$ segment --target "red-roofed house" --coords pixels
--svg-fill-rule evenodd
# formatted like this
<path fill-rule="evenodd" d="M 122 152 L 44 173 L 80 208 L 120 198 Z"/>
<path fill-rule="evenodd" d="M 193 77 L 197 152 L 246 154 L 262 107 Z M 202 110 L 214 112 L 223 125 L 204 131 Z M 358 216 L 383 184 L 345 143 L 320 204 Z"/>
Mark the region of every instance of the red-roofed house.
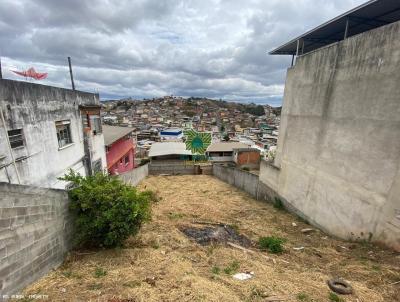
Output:
<path fill-rule="evenodd" d="M 133 130 L 132 128 L 103 125 L 103 131 L 106 149 L 107 168 L 110 175 L 117 175 L 134 169 L 134 162 L 135 146 L 134 141 L 132 135 Z"/>

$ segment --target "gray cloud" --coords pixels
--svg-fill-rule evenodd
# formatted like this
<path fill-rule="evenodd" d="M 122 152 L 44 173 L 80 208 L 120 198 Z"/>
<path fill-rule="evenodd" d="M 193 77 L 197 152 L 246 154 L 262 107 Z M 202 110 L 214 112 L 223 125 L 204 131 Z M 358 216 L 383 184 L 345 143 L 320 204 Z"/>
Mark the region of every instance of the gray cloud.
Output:
<path fill-rule="evenodd" d="M 97 91 L 104 97 L 150 97 L 168 94 L 188 96 L 201 96 L 262 102 L 277 100 L 282 96 L 286 69 L 291 59 L 284 56 L 267 56 L 268 51 L 307 30 L 365 1 L 362 0 L 271 0 L 267 1 L 257 0 L 244 1 L 240 0 L 135 0 L 103 1 L 59 0 L 0 0 L 0 52 L 3 58 L 4 77 L 17 79 L 9 69 L 22 69 L 32 66 L 41 71 L 50 72 L 45 84 L 69 87 L 66 57 L 72 56 L 77 87 L 82 90 Z"/>

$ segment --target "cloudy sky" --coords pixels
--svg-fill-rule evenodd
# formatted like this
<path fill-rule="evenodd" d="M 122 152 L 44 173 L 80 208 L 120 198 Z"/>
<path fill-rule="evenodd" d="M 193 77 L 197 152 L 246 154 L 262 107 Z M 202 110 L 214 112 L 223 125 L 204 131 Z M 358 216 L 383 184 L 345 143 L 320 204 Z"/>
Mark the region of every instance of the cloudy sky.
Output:
<path fill-rule="evenodd" d="M 266 52 L 331 18 L 366 1 L 364 0 L 169 0 L 36 0 L 0 0 L 0 53 L 2 57 L 3 77 L 23 80 L 9 70 L 22 70 L 34 66 L 37 71 L 50 73 L 48 78 L 41 83 L 70 88 L 67 55 L 72 57 L 77 90 L 100 92 L 102 99 L 128 97 L 145 98 L 164 95 L 203 96 L 248 102 L 279 104 L 283 93 L 286 69 L 290 63 L 290 56 L 269 56 Z"/>

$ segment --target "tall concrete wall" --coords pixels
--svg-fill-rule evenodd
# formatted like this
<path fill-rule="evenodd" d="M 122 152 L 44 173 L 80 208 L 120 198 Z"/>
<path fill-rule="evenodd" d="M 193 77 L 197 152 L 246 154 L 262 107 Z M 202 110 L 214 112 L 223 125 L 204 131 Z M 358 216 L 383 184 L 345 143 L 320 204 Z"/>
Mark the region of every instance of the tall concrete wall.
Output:
<path fill-rule="evenodd" d="M 145 178 L 149 175 L 149 169 L 148 164 L 141 166 L 130 171 L 119 175 L 120 178 L 125 182 L 134 186 L 138 184 Z"/>
<path fill-rule="evenodd" d="M 50 270 L 61 264 L 67 251 L 71 246 L 72 222 L 68 213 L 68 207 L 69 203 L 66 191 L 0 183 L 0 297 L 16 293 L 30 283 L 44 275 Z"/>
<path fill-rule="evenodd" d="M 369 239 L 372 235 L 372 240 L 383 242 L 400 251 L 400 100 L 400 21 L 350 38 L 299 57 L 294 67 L 288 70 L 285 89 L 279 140 L 276 159 L 274 165 L 261 165 L 260 179 L 307 217 L 309 221 L 323 228 L 332 234 L 347 239 Z"/>

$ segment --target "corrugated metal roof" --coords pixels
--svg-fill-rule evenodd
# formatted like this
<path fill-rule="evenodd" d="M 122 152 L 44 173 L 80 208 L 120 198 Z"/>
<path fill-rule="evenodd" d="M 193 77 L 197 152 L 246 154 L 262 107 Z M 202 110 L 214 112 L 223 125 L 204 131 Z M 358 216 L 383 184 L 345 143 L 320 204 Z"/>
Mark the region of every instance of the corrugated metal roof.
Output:
<path fill-rule="evenodd" d="M 232 149 L 243 148 L 247 148 L 248 146 L 248 145 L 243 143 L 237 142 L 216 142 L 218 143 L 213 143 L 207 148 L 207 152 L 230 152 L 234 150 Z"/>
<path fill-rule="evenodd" d="M 191 151 L 190 150 L 186 150 L 186 146 L 185 143 L 179 142 L 162 142 L 160 143 L 153 143 L 149 151 L 149 157 L 161 156 L 168 155 L 192 155 Z"/>
<path fill-rule="evenodd" d="M 346 23 L 348 23 L 346 38 L 387 24 L 395 22 L 400 20 L 400 0 L 371 0 L 307 32 L 277 48 L 271 51 L 270 54 L 296 55 L 297 51 L 298 41 L 299 41 L 299 54 L 303 54 L 344 39 L 346 30 Z"/>
<path fill-rule="evenodd" d="M 111 145 L 113 143 L 119 139 L 127 135 L 132 132 L 133 132 L 133 128 L 113 126 L 103 125 L 102 126 L 105 144 L 107 146 Z"/>

